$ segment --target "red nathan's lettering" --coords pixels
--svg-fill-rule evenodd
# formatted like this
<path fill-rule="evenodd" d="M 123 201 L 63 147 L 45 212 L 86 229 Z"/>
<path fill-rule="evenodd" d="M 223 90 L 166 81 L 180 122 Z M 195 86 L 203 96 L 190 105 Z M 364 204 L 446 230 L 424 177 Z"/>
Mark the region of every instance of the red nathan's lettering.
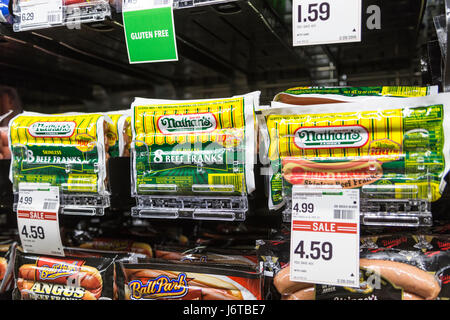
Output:
<path fill-rule="evenodd" d="M 312 225 L 312 229 L 313 231 L 326 232 L 336 232 L 336 225 L 335 223 L 319 222 L 314 222 Z"/>

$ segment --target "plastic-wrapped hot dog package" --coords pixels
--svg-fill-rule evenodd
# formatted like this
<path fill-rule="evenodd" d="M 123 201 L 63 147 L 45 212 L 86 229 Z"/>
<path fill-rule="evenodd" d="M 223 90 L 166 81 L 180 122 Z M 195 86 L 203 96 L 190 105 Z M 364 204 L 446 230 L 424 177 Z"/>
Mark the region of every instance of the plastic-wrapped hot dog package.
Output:
<path fill-rule="evenodd" d="M 424 300 L 449 299 L 448 269 L 450 265 L 449 237 L 441 235 L 420 235 L 405 234 L 401 235 L 361 238 L 360 255 L 360 287 L 356 288 L 290 281 L 289 250 L 290 241 L 260 241 L 258 250 L 260 262 L 266 274 L 270 276 L 270 280 L 267 285 L 268 291 L 265 295 L 284 300 Z M 381 244 L 388 244 L 382 248 Z"/>
<path fill-rule="evenodd" d="M 417 98 L 400 98 L 367 99 L 360 103 L 328 104 L 309 106 L 294 106 L 276 102 L 272 102 L 272 108 L 262 111 L 264 120 L 262 134 L 267 146 L 265 153 L 270 164 L 269 171 L 270 182 L 269 209 L 277 209 L 285 205 L 285 199 L 290 197 L 292 186 L 297 184 L 313 186 L 331 185 L 344 188 L 359 188 L 364 190 L 364 194 L 375 194 L 381 198 L 400 199 L 426 199 L 431 202 L 439 199 L 445 186 L 444 178 L 449 169 L 450 143 L 449 127 L 450 107 L 448 94 L 438 94 Z"/>
<path fill-rule="evenodd" d="M 252 268 L 257 268 L 257 258 L 255 249 L 243 248 L 236 249 L 228 248 L 224 249 L 216 248 L 211 248 L 202 246 L 191 248 L 176 246 L 155 246 L 155 258 L 167 260 L 170 260 L 186 262 L 202 262 L 208 264 L 238 265 L 251 267 Z"/>
<path fill-rule="evenodd" d="M 124 287 L 124 300 L 167 300 L 171 299 L 192 300 L 261 300 L 261 293 L 262 287 L 261 274 L 253 269 L 240 266 L 235 266 L 231 267 L 216 265 L 212 266 L 193 263 L 186 264 L 166 261 L 162 262 L 155 260 L 147 263 L 131 264 L 119 263 L 122 267 L 122 272 Z"/>
<path fill-rule="evenodd" d="M 100 259 L 104 258 L 113 259 L 114 261 L 113 284 L 113 300 L 119 300 L 119 296 L 123 296 L 123 288 L 117 284 L 117 266 L 119 262 L 126 263 L 137 263 L 141 259 L 148 259 L 148 256 L 145 254 L 131 251 L 121 250 L 123 248 L 119 248 L 119 250 L 112 250 L 110 248 L 107 250 L 91 249 L 71 247 L 64 247 L 64 251 L 65 255 L 72 257 L 85 258 L 96 258 Z"/>
<path fill-rule="evenodd" d="M 9 148 L 8 137 L 8 128 L 6 127 L 0 127 L 0 160 L 3 159 L 10 159 L 11 157 L 11 153 Z"/>
<path fill-rule="evenodd" d="M 45 256 L 23 253 L 18 251 L 16 255 L 15 266 L 15 287 L 13 291 L 13 300 L 110 300 L 114 299 L 115 293 L 115 258 L 103 256 L 101 257 L 93 257 L 67 256 L 63 258 L 59 257 Z"/>
<path fill-rule="evenodd" d="M 0 244 L 0 295 L 12 289 L 12 286 L 14 282 L 14 274 L 13 270 L 16 251 L 17 243 L 13 241 L 2 241 Z"/>
<path fill-rule="evenodd" d="M 0 160 L 3 159 L 9 159 L 11 158 L 11 154 L 8 141 L 8 127 L 6 126 L 0 126 Z M 0 115 L 0 123 L 5 119 L 6 119 L 11 116 L 13 112 L 11 109 L 10 111 L 2 115 Z M 1 11 L 0 13 L 0 23 L 1 21 Z M 1 8 L 1 3 L 0 5 L 0 10 Z"/>
<path fill-rule="evenodd" d="M 130 155 L 130 151 L 132 139 L 132 125 L 131 123 L 132 119 L 131 115 L 131 111 L 128 111 L 126 114 L 122 115 L 118 122 L 119 141 L 119 152 L 120 156 L 125 157 L 129 157 Z"/>
<path fill-rule="evenodd" d="M 111 119 L 99 113 L 86 114 L 72 113 L 57 115 L 51 115 L 25 112 L 12 119 L 9 125 L 9 139 L 12 155 L 10 177 L 16 192 L 20 182 L 32 182 L 47 183 L 51 185 L 60 187 L 64 193 L 89 193 L 103 195 L 107 194 L 106 185 L 107 174 L 106 167 L 108 145 L 107 143 L 108 129 L 107 122 Z"/>
<path fill-rule="evenodd" d="M 426 86 L 422 87 L 416 86 L 377 86 L 375 87 L 296 87 L 288 89 L 275 95 L 273 100 L 284 103 L 294 105 L 310 105 L 331 103 L 350 102 L 361 101 L 370 97 L 417 97 L 426 96 L 438 93 L 438 86 Z"/>
<path fill-rule="evenodd" d="M 259 103 L 259 91 L 245 95 L 219 99 L 191 100 L 163 100 L 136 98 L 132 105 L 132 130 L 135 152 L 132 169 L 135 170 L 134 193 L 139 195 L 156 194 L 198 195 L 206 196 L 217 195 L 239 195 L 252 193 L 255 188 L 255 182 L 253 168 L 255 152 L 255 138 L 254 109 Z"/>

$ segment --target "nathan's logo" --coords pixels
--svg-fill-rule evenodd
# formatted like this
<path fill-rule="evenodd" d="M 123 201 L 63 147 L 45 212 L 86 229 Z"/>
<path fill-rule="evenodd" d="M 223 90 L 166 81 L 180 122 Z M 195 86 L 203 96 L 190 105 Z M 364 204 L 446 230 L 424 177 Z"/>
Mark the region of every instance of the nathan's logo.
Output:
<path fill-rule="evenodd" d="M 159 130 L 164 134 L 176 134 L 198 132 L 209 132 L 214 131 L 217 127 L 217 122 L 214 114 L 210 113 L 200 113 L 196 114 L 191 114 L 169 115 L 162 116 L 158 119 L 157 124 Z"/>
<path fill-rule="evenodd" d="M 76 127 L 76 123 L 72 121 L 62 121 L 60 122 L 36 122 L 31 125 L 28 129 L 29 134 L 34 137 L 40 137 L 44 138 L 46 137 L 63 138 L 67 138 L 72 136 Z"/>
<path fill-rule="evenodd" d="M 358 125 L 351 125 L 345 126 L 312 127 L 302 127 L 296 130 L 294 134 L 294 142 L 297 147 L 301 149 L 324 148 L 358 148 L 363 146 L 368 142 L 369 136 L 368 130 L 362 126 Z"/>
<path fill-rule="evenodd" d="M 180 273 L 176 279 L 171 279 L 164 275 L 159 276 L 154 279 L 149 279 L 145 284 L 138 280 L 129 281 L 128 286 L 130 290 L 130 296 L 132 300 L 145 299 L 168 298 L 180 298 L 186 295 L 188 291 L 188 286 L 186 278 L 186 274 Z"/>
<path fill-rule="evenodd" d="M 73 263 L 75 264 L 60 263 L 54 264 L 50 266 L 46 265 L 40 266 L 39 269 L 39 278 L 42 280 L 50 280 L 57 279 L 57 278 L 70 276 L 80 271 L 80 266 L 76 264 L 77 262 Z"/>

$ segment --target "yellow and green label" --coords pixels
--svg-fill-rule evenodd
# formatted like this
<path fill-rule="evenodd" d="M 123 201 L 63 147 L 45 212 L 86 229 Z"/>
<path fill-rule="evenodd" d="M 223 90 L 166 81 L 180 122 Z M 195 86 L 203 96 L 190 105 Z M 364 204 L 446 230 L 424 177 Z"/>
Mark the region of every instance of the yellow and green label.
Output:
<path fill-rule="evenodd" d="M 444 146 L 443 109 L 442 104 L 423 107 L 388 109 L 384 110 L 305 114 L 271 114 L 266 117 L 267 130 L 270 138 L 269 157 L 273 172 L 270 182 L 271 200 L 274 205 L 283 202 L 283 187 L 288 195 L 293 184 L 299 184 L 315 186 L 326 185 L 337 185 L 343 188 L 357 188 L 370 185 L 382 187 L 378 188 L 391 197 L 400 198 L 415 198 L 435 200 L 440 197 L 439 187 L 445 164 L 443 150 Z M 429 195 L 429 186 L 431 186 L 431 194 Z"/>
<path fill-rule="evenodd" d="M 374 86 L 372 87 L 296 87 L 285 90 L 284 93 L 295 95 L 320 94 L 330 94 L 346 96 L 350 97 L 355 96 L 380 96 L 403 97 L 417 97 L 426 96 L 432 93 L 432 88 L 425 86 Z"/>
<path fill-rule="evenodd" d="M 246 150 L 246 112 L 243 97 L 227 99 L 156 104 L 136 104 L 133 108 L 133 138 L 135 142 L 136 193 L 141 194 L 147 194 L 173 192 L 180 194 L 227 194 L 236 195 L 246 191 L 245 172 Z"/>
<path fill-rule="evenodd" d="M 24 113 L 18 116 L 11 121 L 9 128 L 10 145 L 13 157 L 11 171 L 13 183 L 16 188 L 20 182 L 36 182 L 49 183 L 54 186 L 60 186 L 64 192 L 99 192 L 102 187 L 101 176 L 101 168 L 104 164 L 99 147 L 105 137 L 98 135 L 103 133 L 103 116 L 99 114 L 69 115 L 61 115 L 55 116 Z"/>

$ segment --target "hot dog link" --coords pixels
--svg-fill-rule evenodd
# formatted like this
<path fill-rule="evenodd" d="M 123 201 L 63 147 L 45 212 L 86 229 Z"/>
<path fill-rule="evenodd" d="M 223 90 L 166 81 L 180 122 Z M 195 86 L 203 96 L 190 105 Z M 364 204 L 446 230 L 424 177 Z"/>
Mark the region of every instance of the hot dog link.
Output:
<path fill-rule="evenodd" d="M 360 259 L 360 267 L 377 272 L 383 277 L 392 283 L 402 288 L 406 291 L 420 296 L 428 300 L 435 300 L 441 289 L 437 280 L 431 274 L 416 267 L 403 263 L 391 261 L 366 259 Z"/>
<path fill-rule="evenodd" d="M 68 278 L 70 276 L 75 276 L 80 287 L 86 288 L 88 290 L 94 293 L 98 298 L 101 294 L 103 285 L 102 280 L 100 273 L 96 268 L 88 266 L 80 266 L 78 270 L 67 276 L 63 277 L 49 278 L 45 278 L 41 277 L 43 271 L 45 271 L 43 267 L 39 267 L 35 265 L 29 264 L 23 264 L 19 269 L 18 277 L 27 280 L 36 281 L 40 281 L 48 283 L 67 284 Z"/>
<path fill-rule="evenodd" d="M 0 282 L 3 279 L 6 273 L 7 265 L 8 264 L 6 259 L 2 257 L 0 257 Z"/>
<path fill-rule="evenodd" d="M 401 288 L 410 294 L 408 297 L 414 297 L 411 295 L 416 295 L 428 300 L 435 300 L 441 289 L 437 280 L 429 273 L 411 265 L 403 263 L 391 261 L 367 259 L 362 258 L 360 261 L 360 267 L 376 273 L 396 286 Z M 288 265 L 280 271 L 274 278 L 274 285 L 281 294 L 290 294 L 309 287 L 312 285 L 308 283 L 296 282 L 289 280 L 290 268 Z"/>

